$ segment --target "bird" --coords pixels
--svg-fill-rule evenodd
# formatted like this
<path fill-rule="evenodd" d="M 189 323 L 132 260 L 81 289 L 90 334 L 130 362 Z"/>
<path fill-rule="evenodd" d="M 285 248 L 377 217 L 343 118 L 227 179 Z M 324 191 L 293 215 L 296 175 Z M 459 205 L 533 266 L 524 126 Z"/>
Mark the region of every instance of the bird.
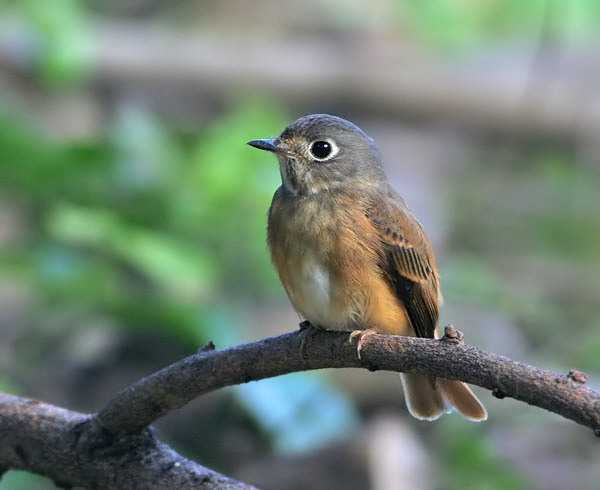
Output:
<path fill-rule="evenodd" d="M 273 263 L 293 307 L 302 318 L 313 326 L 327 329 L 353 331 L 351 337 L 371 332 L 384 334 L 436 338 L 436 330 L 442 298 L 438 271 L 432 246 L 422 226 L 387 179 L 381 154 L 374 141 L 356 125 L 340 117 L 327 114 L 313 114 L 298 118 L 274 138 L 248 141 L 249 146 L 273 153 L 279 160 L 281 185 L 275 192 L 268 213 L 267 241 Z M 470 421 L 481 421 L 487 418 L 486 409 L 467 385 L 460 381 L 414 373 L 400 373 L 407 407 L 411 415 L 422 420 L 434 420 L 454 409 Z"/>

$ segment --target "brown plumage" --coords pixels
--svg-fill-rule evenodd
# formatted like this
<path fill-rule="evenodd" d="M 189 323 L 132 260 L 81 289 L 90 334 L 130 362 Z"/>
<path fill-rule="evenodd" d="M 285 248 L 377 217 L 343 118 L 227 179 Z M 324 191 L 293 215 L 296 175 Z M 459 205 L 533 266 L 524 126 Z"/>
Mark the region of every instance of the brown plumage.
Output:
<path fill-rule="evenodd" d="M 275 140 L 254 140 L 250 145 L 276 153 L 279 157 L 282 185 L 275 193 L 268 217 L 268 242 L 273 262 L 293 306 L 302 317 L 322 328 L 352 330 L 364 328 L 381 333 L 427 337 L 435 337 L 441 299 L 435 258 L 429 241 L 422 227 L 387 181 L 379 153 L 372 140 L 353 124 L 335 116 L 313 115 L 298 119 Z M 470 420 L 484 420 L 487 412 L 465 383 L 406 373 L 402 378 L 409 411 L 417 418 L 433 420 L 453 407 Z"/>

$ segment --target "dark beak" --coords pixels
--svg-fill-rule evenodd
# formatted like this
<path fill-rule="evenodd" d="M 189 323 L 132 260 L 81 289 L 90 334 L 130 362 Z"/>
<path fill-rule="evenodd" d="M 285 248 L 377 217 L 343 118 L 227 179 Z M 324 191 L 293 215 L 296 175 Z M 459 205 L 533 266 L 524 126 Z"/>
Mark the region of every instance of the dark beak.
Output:
<path fill-rule="evenodd" d="M 278 154 L 291 154 L 292 152 L 279 146 L 275 143 L 275 139 L 261 139 L 257 140 L 253 140 L 248 142 L 247 144 L 253 147 L 263 150 Z"/>

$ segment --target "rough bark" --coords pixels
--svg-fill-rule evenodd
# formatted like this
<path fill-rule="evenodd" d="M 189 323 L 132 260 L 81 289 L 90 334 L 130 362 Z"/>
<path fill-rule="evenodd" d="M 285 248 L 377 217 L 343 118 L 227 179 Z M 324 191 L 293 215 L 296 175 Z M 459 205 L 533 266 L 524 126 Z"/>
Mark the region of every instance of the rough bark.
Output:
<path fill-rule="evenodd" d="M 183 457 L 155 438 L 150 429 L 144 429 L 133 434 L 121 435 L 110 435 L 96 424 L 94 417 L 34 400 L 0 393 L 0 476 L 4 470 L 15 469 L 31 471 L 51 478 L 57 486 L 66 488 L 77 487 L 106 490 L 117 489 L 221 489 L 240 490 L 254 488 L 248 485 L 228 478 Z"/>
<path fill-rule="evenodd" d="M 595 430 L 600 430 L 600 394 L 585 386 L 585 375 L 577 371 L 561 374 L 540 369 L 497 355 L 485 352 L 462 342 L 462 334 L 452 327 L 447 327 L 445 336 L 439 340 L 373 334 L 362 338 L 361 360 L 357 358 L 356 344 L 348 343 L 348 333 L 313 329 L 288 334 L 218 351 L 205 349 L 146 378 L 121 392 L 97 414 L 97 422 L 111 433 L 138 431 L 169 411 L 180 407 L 199 395 L 221 387 L 257 380 L 298 371 L 327 368 L 364 367 L 373 370 L 386 370 L 429 374 L 450 379 L 457 379 L 489 389 L 499 398 L 510 397 L 556 413 Z M 304 346 L 300 355 L 300 343 Z"/>
<path fill-rule="evenodd" d="M 421 373 L 460 380 L 486 388 L 499 398 L 510 397 L 550 411 L 593 429 L 600 437 L 600 393 L 585 386 L 586 374 L 573 370 L 566 374 L 550 372 L 466 345 L 460 333 L 449 325 L 440 340 L 372 334 L 361 337 L 361 359 L 357 355 L 356 343 L 350 343 L 348 332 L 328 331 L 311 328 L 217 351 L 211 345 L 121 391 L 100 411 L 92 415 L 82 414 L 33 400 L 0 393 L 0 469 L 24 469 L 48 476 L 63 486 L 80 486 L 93 489 L 164 488 L 251 488 L 187 460 L 156 439 L 148 427 L 157 418 L 202 394 L 226 386 L 248 382 L 298 371 L 327 368 L 360 367 L 369 369 Z"/>

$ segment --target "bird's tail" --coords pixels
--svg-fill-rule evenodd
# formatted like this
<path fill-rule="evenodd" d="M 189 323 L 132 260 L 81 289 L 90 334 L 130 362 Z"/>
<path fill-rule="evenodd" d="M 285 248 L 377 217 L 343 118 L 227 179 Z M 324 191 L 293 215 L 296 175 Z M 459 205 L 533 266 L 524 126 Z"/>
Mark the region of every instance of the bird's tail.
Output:
<path fill-rule="evenodd" d="M 438 378 L 434 379 L 426 375 L 409 373 L 401 375 L 407 406 L 410 413 L 416 418 L 424 420 L 435 420 L 443 414 L 448 413 L 455 409 L 466 418 L 472 421 L 482 421 L 487 419 L 487 413 L 485 408 L 467 385 L 461 381 Z"/>

